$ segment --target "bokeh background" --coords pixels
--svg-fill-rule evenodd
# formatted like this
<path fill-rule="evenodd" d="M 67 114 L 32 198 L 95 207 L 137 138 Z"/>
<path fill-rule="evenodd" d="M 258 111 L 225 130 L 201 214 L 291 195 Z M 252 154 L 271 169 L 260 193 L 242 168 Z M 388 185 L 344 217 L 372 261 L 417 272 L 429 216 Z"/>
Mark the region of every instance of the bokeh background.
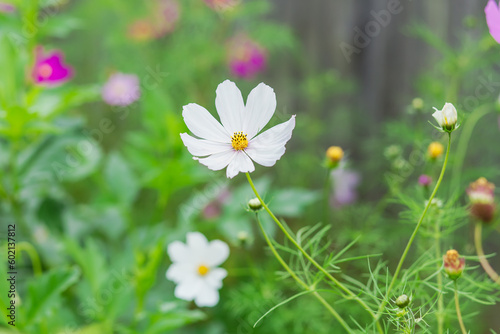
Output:
<path fill-rule="evenodd" d="M 285 218 L 293 230 L 320 222 L 332 225 L 327 237 L 335 250 L 362 236 L 352 255 L 381 253 L 392 271 L 414 225 L 399 223 L 409 217 L 402 212 L 401 193 L 423 202 L 427 194 L 417 183 L 420 174 L 437 175 L 443 159 L 428 160 L 427 147 L 431 141 L 446 142 L 428 123 L 434 110 L 451 101 L 458 109 L 460 121 L 471 124 L 466 140 L 460 142 L 461 131 L 453 139 L 450 167 L 439 197 L 457 207 L 448 223 L 457 225 L 443 240 L 443 247 L 456 247 L 473 256 L 472 230 L 466 210 L 465 188 L 480 176 L 499 181 L 499 114 L 496 102 L 500 93 L 499 46 L 489 34 L 484 15 L 485 1 L 414 1 L 186 0 L 117 1 L 23 0 L 0 6 L 0 149 L 2 226 L 16 223 L 19 229 L 19 327 L 23 333 L 247 333 L 304 332 L 331 333 L 334 325 L 313 301 L 291 303 L 253 330 L 252 324 L 268 309 L 290 296 L 294 285 L 276 279 L 277 264 L 267 251 L 245 204 L 253 196 L 242 175 L 227 181 L 224 171 L 212 172 L 191 159 L 178 134 L 187 130 L 181 115 L 183 105 L 194 102 L 215 113 L 215 89 L 225 78 L 236 82 L 244 97 L 261 81 L 274 88 L 279 102 L 271 126 L 297 114 L 297 125 L 284 157 L 272 168 L 257 167 L 254 178 L 277 214 Z M 175 240 L 184 240 L 188 231 L 201 231 L 210 239 L 222 239 L 231 246 L 231 256 L 224 266 L 230 271 L 222 289 L 220 305 L 209 310 L 173 298 L 174 285 L 164 277 L 170 263 L 165 246 Z M 74 75 L 52 86 L 32 79 L 31 71 L 37 66 L 35 54 L 40 45 L 47 52 L 60 49 L 65 63 L 73 68 Z M 472 332 L 486 333 L 488 328 L 499 329 L 498 306 L 469 305 Z M 130 102 L 118 104 L 103 96 L 103 88 L 115 73 L 134 75 L 140 88 L 117 87 L 112 92 L 125 92 Z M 327 171 L 323 166 L 325 150 L 332 145 L 342 146 L 346 154 L 341 170 L 327 184 Z M 485 231 L 485 253 L 498 252 L 498 222 Z M 341 269 L 365 278 L 366 263 L 353 263 Z M 269 219 L 262 217 L 270 233 L 282 242 Z M 489 262 L 500 271 L 500 257 L 492 257 Z M 425 250 L 429 246 L 423 241 L 414 252 Z M 342 313 L 356 312 L 356 307 L 346 306 Z"/>

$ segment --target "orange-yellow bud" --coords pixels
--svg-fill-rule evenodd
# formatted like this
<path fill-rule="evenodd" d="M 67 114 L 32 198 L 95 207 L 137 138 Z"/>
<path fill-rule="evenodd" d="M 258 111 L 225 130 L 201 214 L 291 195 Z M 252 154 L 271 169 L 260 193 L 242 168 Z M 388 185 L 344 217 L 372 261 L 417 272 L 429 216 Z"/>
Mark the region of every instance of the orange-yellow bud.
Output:
<path fill-rule="evenodd" d="M 443 154 L 444 150 L 444 148 L 442 144 L 438 142 L 432 142 L 428 147 L 428 152 L 430 157 L 434 159 L 438 158 L 439 157 Z"/>
<path fill-rule="evenodd" d="M 344 152 L 341 147 L 337 146 L 332 146 L 327 149 L 326 154 L 327 159 L 332 163 L 338 163 L 343 158 L 344 154 Z"/>

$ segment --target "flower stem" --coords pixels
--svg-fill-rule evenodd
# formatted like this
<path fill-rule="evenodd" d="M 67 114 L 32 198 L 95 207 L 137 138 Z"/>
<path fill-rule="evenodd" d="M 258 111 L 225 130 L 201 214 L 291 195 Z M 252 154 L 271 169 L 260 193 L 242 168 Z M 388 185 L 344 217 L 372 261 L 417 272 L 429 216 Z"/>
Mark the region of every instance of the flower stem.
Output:
<path fill-rule="evenodd" d="M 476 250 L 480 263 L 485 271 L 494 282 L 500 285 L 500 277 L 497 273 L 491 266 L 485 256 L 482 245 L 482 222 L 476 222 L 474 237 Z"/>
<path fill-rule="evenodd" d="M 325 223 L 329 223 L 330 217 L 330 208 L 329 201 L 331 176 L 331 171 L 332 170 L 328 169 L 325 181 L 323 193 L 323 199 L 324 221 Z"/>
<path fill-rule="evenodd" d="M 296 274 L 287 264 L 279 254 L 264 229 L 258 217 L 258 214 L 256 214 L 256 218 L 261 231 L 271 251 L 275 257 L 282 266 L 290 275 L 295 281 L 307 291 L 311 291 L 313 289 L 307 285 L 304 281 L 299 278 Z M 348 325 L 329 303 L 316 291 L 315 290 L 312 294 L 316 297 L 325 308 L 337 319 L 344 329 L 349 333 L 354 333 Z"/>
<path fill-rule="evenodd" d="M 42 274 L 42 268 L 40 259 L 38 254 L 36 250 L 30 243 L 23 241 L 24 242 L 19 242 L 17 245 L 18 252 L 20 253 L 23 251 L 25 251 L 29 257 L 32 263 L 33 271 L 34 275 L 37 276 Z"/>
<path fill-rule="evenodd" d="M 380 306 L 378 312 L 378 319 L 384 310 L 387 303 L 390 297 L 392 290 L 400 272 L 405 259 L 414 240 L 423 221 L 423 220 L 442 181 L 447 164 L 449 156 L 451 145 L 451 133 L 448 133 L 448 142 L 446 154 L 442 169 L 439 178 L 433 191 L 411 236 L 401 257 L 397 267 L 394 275 L 390 283 L 386 293 L 385 297 Z"/>
<path fill-rule="evenodd" d="M 458 285 L 457 280 L 454 281 L 455 293 L 455 303 L 457 316 L 460 326 L 462 333 L 463 334 L 468 334 L 468 333 L 464 325 L 460 309 L 458 291 Z"/>
<path fill-rule="evenodd" d="M 439 292 L 438 303 L 438 309 L 436 313 L 437 320 L 438 326 L 438 334 L 443 334 L 444 318 L 444 306 L 442 290 L 443 288 L 443 278 L 441 272 L 441 263 L 439 260 L 437 263 L 438 274 L 437 275 L 437 287 Z M 439 259 L 441 257 L 440 236 L 441 231 L 440 226 L 440 219 L 436 219 L 435 230 L 435 239 L 436 259 Z"/>
<path fill-rule="evenodd" d="M 287 230 L 284 226 L 276 217 L 263 200 L 257 190 L 249 174 L 250 173 L 246 173 L 247 179 L 252 189 L 264 208 L 270 216 L 275 222 L 285 235 L 290 241 L 303 255 L 310 262 L 329 279 L 337 286 L 348 295 L 359 303 L 376 321 L 376 325 L 379 333 L 384 333 L 382 328 L 379 322 L 374 313 L 363 300 L 362 300 L 356 295 L 335 278 L 325 269 L 312 258 L 298 243 L 294 238 Z"/>

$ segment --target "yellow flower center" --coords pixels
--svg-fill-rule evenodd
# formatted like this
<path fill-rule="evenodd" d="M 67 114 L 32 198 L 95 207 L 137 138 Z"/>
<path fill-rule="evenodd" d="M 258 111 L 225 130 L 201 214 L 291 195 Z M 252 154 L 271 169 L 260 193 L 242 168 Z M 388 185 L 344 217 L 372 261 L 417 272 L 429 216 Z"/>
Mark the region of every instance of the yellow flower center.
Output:
<path fill-rule="evenodd" d="M 204 265 L 200 265 L 198 268 L 198 271 L 199 275 L 204 276 L 208 273 L 210 269 L 208 269 L 210 268 Z"/>
<path fill-rule="evenodd" d="M 47 64 L 44 64 L 40 66 L 38 70 L 39 74 L 42 78 L 49 78 L 53 71 L 52 67 L 51 66 Z"/>
<path fill-rule="evenodd" d="M 235 132 L 231 138 L 232 143 L 232 147 L 236 150 L 241 150 L 245 149 L 248 145 L 248 143 L 247 134 L 243 134 L 243 132 Z"/>

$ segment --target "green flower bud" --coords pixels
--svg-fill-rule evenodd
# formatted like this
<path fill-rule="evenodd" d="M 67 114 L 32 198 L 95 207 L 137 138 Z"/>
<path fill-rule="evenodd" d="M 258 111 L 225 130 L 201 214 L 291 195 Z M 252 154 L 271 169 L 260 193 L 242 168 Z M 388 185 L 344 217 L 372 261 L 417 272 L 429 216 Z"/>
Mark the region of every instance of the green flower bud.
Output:
<path fill-rule="evenodd" d="M 261 208 L 262 210 L 262 204 L 258 198 L 254 198 L 248 201 L 248 206 L 250 210 L 255 211 L 255 212 L 260 210 Z"/>
<path fill-rule="evenodd" d="M 403 309 L 408 306 L 410 302 L 410 298 L 405 294 L 401 294 L 396 300 L 396 305 L 401 309 Z"/>

